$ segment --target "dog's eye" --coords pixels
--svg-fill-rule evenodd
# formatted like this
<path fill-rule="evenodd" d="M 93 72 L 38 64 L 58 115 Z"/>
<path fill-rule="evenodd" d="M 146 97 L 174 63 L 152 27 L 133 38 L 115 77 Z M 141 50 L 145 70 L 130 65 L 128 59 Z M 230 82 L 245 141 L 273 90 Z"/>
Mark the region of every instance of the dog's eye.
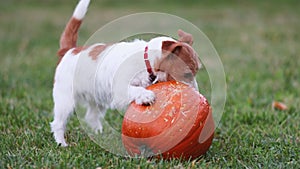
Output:
<path fill-rule="evenodd" d="M 192 78 L 193 76 L 193 74 L 189 72 L 190 73 L 184 73 L 184 78 Z"/>
<path fill-rule="evenodd" d="M 162 71 L 158 68 L 159 69 L 156 68 L 153 70 L 156 72 Z"/>

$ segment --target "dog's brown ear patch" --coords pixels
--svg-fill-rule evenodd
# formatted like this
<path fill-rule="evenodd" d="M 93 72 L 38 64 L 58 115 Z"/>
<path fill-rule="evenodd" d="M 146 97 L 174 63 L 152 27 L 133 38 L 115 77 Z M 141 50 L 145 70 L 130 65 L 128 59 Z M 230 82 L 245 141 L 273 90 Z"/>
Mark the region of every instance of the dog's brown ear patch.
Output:
<path fill-rule="evenodd" d="M 162 50 L 165 54 L 167 51 L 168 53 L 172 53 L 176 55 L 179 54 L 180 50 L 181 50 L 182 46 L 180 43 L 173 41 L 163 41 L 162 46 Z"/>
<path fill-rule="evenodd" d="M 199 64 L 200 62 L 197 55 L 190 45 L 186 43 L 173 41 L 163 41 L 162 46 L 163 57 L 161 61 L 160 62 L 164 64 L 156 64 L 158 68 L 157 69 L 165 70 L 173 68 L 174 69 L 169 72 L 179 72 L 176 74 L 178 74 L 187 70 L 179 70 L 181 69 L 185 69 L 186 67 L 187 66 L 194 76 L 197 72 L 199 68 Z M 164 68 L 159 68 L 162 67 Z"/>
<path fill-rule="evenodd" d="M 193 38 L 191 34 L 185 32 L 180 29 L 178 31 L 179 40 L 178 41 L 187 43 L 187 45 L 188 43 L 191 47 L 193 43 Z"/>

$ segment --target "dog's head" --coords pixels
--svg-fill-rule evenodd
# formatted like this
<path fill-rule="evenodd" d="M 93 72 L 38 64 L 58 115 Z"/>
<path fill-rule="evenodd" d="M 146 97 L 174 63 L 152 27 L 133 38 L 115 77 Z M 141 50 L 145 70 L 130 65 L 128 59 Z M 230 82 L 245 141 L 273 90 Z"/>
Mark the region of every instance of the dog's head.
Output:
<path fill-rule="evenodd" d="M 179 37 L 179 41 L 162 41 L 162 56 L 154 64 L 154 69 L 157 73 L 157 71 L 164 71 L 167 75 L 167 80 L 174 80 L 183 82 L 191 85 L 197 88 L 197 84 L 195 78 L 198 71 L 201 66 L 200 61 L 196 52 L 191 46 L 193 43 L 193 37 L 189 34 L 179 30 L 178 33 Z"/>

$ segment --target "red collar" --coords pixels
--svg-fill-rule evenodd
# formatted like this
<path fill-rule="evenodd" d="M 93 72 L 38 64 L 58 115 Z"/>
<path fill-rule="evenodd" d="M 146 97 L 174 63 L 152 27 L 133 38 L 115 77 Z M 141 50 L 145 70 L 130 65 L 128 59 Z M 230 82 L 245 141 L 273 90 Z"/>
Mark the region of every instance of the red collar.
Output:
<path fill-rule="evenodd" d="M 146 46 L 144 52 L 144 59 L 148 74 L 149 74 L 149 79 L 151 82 L 155 82 L 153 81 L 157 78 L 156 77 L 153 72 L 150 62 L 148 56 L 148 46 Z"/>

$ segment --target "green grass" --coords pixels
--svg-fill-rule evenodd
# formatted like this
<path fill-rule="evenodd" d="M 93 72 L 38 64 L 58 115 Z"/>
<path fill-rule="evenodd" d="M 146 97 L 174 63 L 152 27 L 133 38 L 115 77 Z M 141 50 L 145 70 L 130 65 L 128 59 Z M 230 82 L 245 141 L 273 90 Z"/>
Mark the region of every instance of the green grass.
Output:
<path fill-rule="evenodd" d="M 191 1 L 184 5 L 177 2 L 167 1 L 162 6 L 147 0 L 146 5 L 132 1 L 126 3 L 115 0 L 112 4 L 108 1 L 97 2 L 93 1 L 80 33 L 79 43 L 83 44 L 91 34 L 104 24 L 123 15 L 146 11 L 157 11 L 171 13 L 187 19 L 199 27 L 210 39 L 215 46 L 222 60 L 225 70 L 227 82 L 227 102 L 221 121 L 216 131 L 215 138 L 210 149 L 205 155 L 194 161 L 181 162 L 177 160 L 168 161 L 127 158 L 116 156 L 105 151 L 91 140 L 80 126 L 75 116 L 71 118 L 68 126 L 67 139 L 71 146 L 67 148 L 57 147 L 51 134 L 49 124 L 52 119 L 52 102 L 51 93 L 55 66 L 57 61 L 56 54 L 60 34 L 74 7 L 76 1 L 65 1 L 61 4 L 56 1 L 28 1 L 19 2 L 13 1 L 0 1 L 0 8 L 0 133 L 0 168 L 94 168 L 98 167 L 107 168 L 243 168 L 300 168 L 300 80 L 299 68 L 300 62 L 300 26 L 299 1 L 227 1 L 217 2 L 205 1 L 201 2 Z M 288 111 L 273 110 L 271 106 L 273 100 L 282 101 L 288 105 Z M 204 78 L 201 84 L 205 90 L 209 88 L 209 80 Z"/>

